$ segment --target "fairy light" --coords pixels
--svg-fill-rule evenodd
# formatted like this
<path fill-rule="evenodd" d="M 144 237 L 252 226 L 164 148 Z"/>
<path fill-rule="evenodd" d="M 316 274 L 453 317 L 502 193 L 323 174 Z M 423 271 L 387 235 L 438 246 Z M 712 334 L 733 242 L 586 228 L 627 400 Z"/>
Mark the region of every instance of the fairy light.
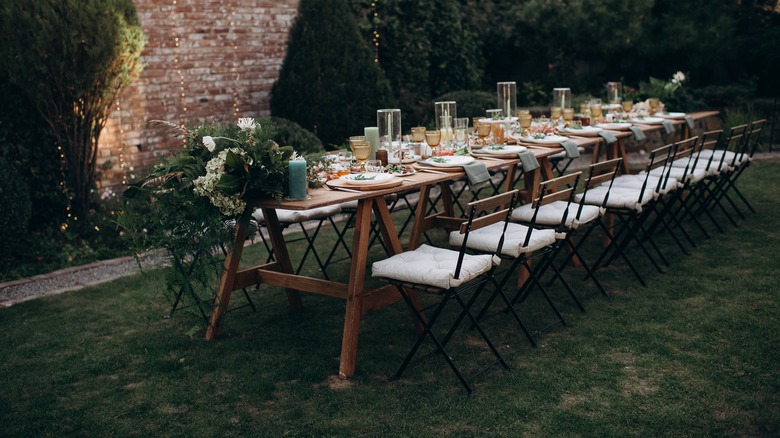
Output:
<path fill-rule="evenodd" d="M 232 34 L 235 24 L 235 16 L 236 12 L 235 7 L 231 2 L 228 3 L 230 10 L 231 8 L 230 19 L 227 34 L 227 38 L 231 45 L 233 56 L 233 60 L 231 70 L 233 81 L 232 93 L 233 101 L 233 112 L 236 117 L 240 116 L 239 99 L 239 87 L 238 87 L 240 75 L 237 66 L 239 59 L 238 50 L 238 46 Z"/>
<path fill-rule="evenodd" d="M 171 34 L 174 44 L 174 56 L 173 60 L 174 68 L 178 75 L 179 83 L 179 94 L 182 110 L 179 119 L 179 124 L 181 128 L 185 128 L 185 124 L 187 119 L 186 90 L 185 76 L 180 63 L 181 56 L 180 43 L 180 38 L 177 30 L 179 25 L 177 18 L 177 0 L 172 0 L 170 18 Z M 186 146 L 187 138 L 182 138 L 182 145 Z"/>
<path fill-rule="evenodd" d="M 126 138 L 125 134 L 121 104 L 121 96 L 117 99 L 116 106 L 116 114 L 118 115 L 119 145 L 119 168 L 121 172 L 121 183 L 123 186 L 127 185 L 128 179 L 128 171 L 130 166 L 125 157 L 126 147 Z"/>
<path fill-rule="evenodd" d="M 377 25 L 379 15 L 378 10 L 378 0 L 376 0 L 371 2 L 372 14 L 373 30 L 372 34 L 374 47 L 375 51 L 374 62 L 379 64 L 379 51 L 380 41 L 379 43 L 380 36 Z"/>

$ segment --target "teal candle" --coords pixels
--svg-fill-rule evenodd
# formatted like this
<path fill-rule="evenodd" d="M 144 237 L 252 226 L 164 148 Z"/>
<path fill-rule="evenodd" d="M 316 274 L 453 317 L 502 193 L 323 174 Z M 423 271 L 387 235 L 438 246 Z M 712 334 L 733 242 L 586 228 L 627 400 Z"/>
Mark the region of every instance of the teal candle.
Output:
<path fill-rule="evenodd" d="M 379 140 L 379 132 L 378 127 L 364 127 L 364 135 L 371 146 L 371 151 L 368 159 L 376 159 L 376 152 L 378 148 Z"/>
<path fill-rule="evenodd" d="M 306 160 L 292 160 L 287 163 L 289 163 L 289 190 L 288 195 L 289 199 L 298 200 L 307 198 L 307 179 Z"/>

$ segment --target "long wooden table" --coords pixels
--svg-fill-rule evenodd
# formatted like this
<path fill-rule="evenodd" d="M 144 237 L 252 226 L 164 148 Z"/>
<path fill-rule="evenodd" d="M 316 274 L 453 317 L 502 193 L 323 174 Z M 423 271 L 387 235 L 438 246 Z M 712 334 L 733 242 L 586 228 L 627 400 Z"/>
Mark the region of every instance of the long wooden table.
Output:
<path fill-rule="evenodd" d="M 339 377 L 344 379 L 354 375 L 361 318 L 371 311 L 385 307 L 402 299 L 394 287 L 389 285 L 368 290 L 365 285 L 369 245 L 371 216 L 373 212 L 383 239 L 392 255 L 403 251 L 384 196 L 418 188 L 421 193 L 409 247 L 415 247 L 421 235 L 429 225 L 424 219 L 429 190 L 437 184 L 443 187 L 455 180 L 465 178 L 465 172 L 433 173 L 419 171 L 413 175 L 404 178 L 402 186 L 358 193 L 320 189 L 310 190 L 310 199 L 299 201 L 257 200 L 251 206 L 262 209 L 275 257 L 274 262 L 239 270 L 238 266 L 242 255 L 250 215 L 244 215 L 238 222 L 235 233 L 235 241 L 225 260 L 224 268 L 205 338 L 211 340 L 218 335 L 233 291 L 257 284 L 263 284 L 285 288 L 290 307 L 300 309 L 303 305 L 299 292 L 315 293 L 342 299 L 346 301 L 339 371 Z M 352 246 L 352 257 L 347 283 L 337 282 L 294 274 L 288 251 L 275 209 L 304 210 L 339 204 L 354 200 L 358 202 Z M 559 148 L 532 149 L 540 164 L 540 168 L 525 173 L 526 197 L 533 197 L 540 179 L 553 177 L 548 157 L 562 150 Z M 482 160 L 490 171 L 506 170 L 508 174 L 505 190 L 512 187 L 520 159 Z M 445 199 L 445 210 L 453 205 Z M 583 140 L 582 144 L 589 144 L 594 140 Z"/>

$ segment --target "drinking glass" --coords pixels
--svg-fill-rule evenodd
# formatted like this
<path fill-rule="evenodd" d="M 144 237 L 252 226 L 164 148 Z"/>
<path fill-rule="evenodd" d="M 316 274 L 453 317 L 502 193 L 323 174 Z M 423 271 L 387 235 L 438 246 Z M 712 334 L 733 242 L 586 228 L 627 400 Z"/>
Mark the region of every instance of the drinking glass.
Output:
<path fill-rule="evenodd" d="M 354 142 L 350 141 L 350 146 L 355 157 L 358 161 L 361 168 L 365 170 L 365 165 L 366 161 L 369 157 L 371 150 L 371 145 L 367 141 L 359 142 Z"/>
<path fill-rule="evenodd" d="M 554 106 L 550 108 L 551 118 L 557 125 L 558 122 L 562 116 L 562 107 Z"/>
<path fill-rule="evenodd" d="M 563 109 L 563 114 L 562 116 L 564 120 L 565 124 L 566 127 L 570 127 L 572 121 L 574 117 L 574 109 L 572 108 L 567 108 Z"/>
<path fill-rule="evenodd" d="M 427 131 L 426 130 L 425 135 L 427 144 L 431 148 L 432 152 L 431 156 L 437 156 L 436 149 L 439 145 L 441 140 L 441 131 L 437 130 Z"/>
<path fill-rule="evenodd" d="M 519 124 L 521 128 L 522 132 L 521 131 L 522 136 L 526 136 L 528 128 L 530 128 L 533 120 L 531 114 L 521 114 L 519 118 Z"/>
<path fill-rule="evenodd" d="M 591 104 L 590 106 L 590 110 L 593 120 L 597 123 L 601 120 L 602 114 L 602 108 L 600 104 Z"/>
<path fill-rule="evenodd" d="M 369 160 L 367 161 L 366 162 L 366 171 L 368 172 L 383 173 L 385 169 L 383 165 L 382 164 L 381 160 Z"/>
<path fill-rule="evenodd" d="M 658 109 L 660 103 L 658 98 L 649 98 L 648 100 L 648 104 L 650 108 L 650 112 L 651 112 L 650 116 L 654 116 L 656 113 Z"/>
<path fill-rule="evenodd" d="M 421 143 L 425 140 L 425 136 L 426 128 L 417 126 L 419 127 L 411 127 L 411 139 L 414 144 L 415 142 L 414 153 L 417 154 L 422 154 L 420 149 Z"/>
<path fill-rule="evenodd" d="M 468 146 L 468 126 L 469 118 L 456 118 L 454 121 L 454 141 L 457 148 L 461 149 Z"/>
<path fill-rule="evenodd" d="M 479 121 L 477 124 L 476 129 L 479 140 L 481 146 L 485 146 L 487 143 L 487 138 L 490 134 L 492 127 L 490 122 L 484 121 Z"/>

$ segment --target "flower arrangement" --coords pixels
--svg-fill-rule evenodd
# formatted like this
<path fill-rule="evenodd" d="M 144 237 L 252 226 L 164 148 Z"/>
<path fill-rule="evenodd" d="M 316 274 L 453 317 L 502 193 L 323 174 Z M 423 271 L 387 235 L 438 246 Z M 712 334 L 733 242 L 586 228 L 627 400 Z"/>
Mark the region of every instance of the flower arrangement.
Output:
<path fill-rule="evenodd" d="M 626 93 L 628 98 L 634 98 L 640 100 L 644 100 L 650 98 L 658 98 L 669 109 L 676 111 L 688 111 L 694 109 L 700 105 L 692 99 L 683 84 L 689 80 L 686 74 L 681 71 L 676 71 L 669 80 L 664 80 L 652 77 L 650 77 L 648 82 L 640 82 L 638 90 L 635 93 L 630 91 Z"/>
<path fill-rule="evenodd" d="M 164 248 L 170 252 L 172 267 L 166 275 L 167 291 L 173 294 L 183 290 L 196 301 L 199 290 L 209 297 L 222 269 L 222 253 L 214 249 L 229 247 L 233 242 L 232 223 L 239 221 L 250 222 L 252 209 L 250 199 L 280 199 L 287 194 L 288 162 L 294 152 L 291 146 L 281 147 L 271 140 L 271 123 L 261 123 L 251 118 L 241 118 L 236 123 L 222 124 L 203 124 L 188 129 L 166 122 L 153 122 L 168 128 L 174 135 L 184 137 L 184 147 L 157 164 L 147 176 L 129 186 L 123 194 L 124 208 L 116 221 L 135 253 L 140 254 L 151 249 Z"/>

